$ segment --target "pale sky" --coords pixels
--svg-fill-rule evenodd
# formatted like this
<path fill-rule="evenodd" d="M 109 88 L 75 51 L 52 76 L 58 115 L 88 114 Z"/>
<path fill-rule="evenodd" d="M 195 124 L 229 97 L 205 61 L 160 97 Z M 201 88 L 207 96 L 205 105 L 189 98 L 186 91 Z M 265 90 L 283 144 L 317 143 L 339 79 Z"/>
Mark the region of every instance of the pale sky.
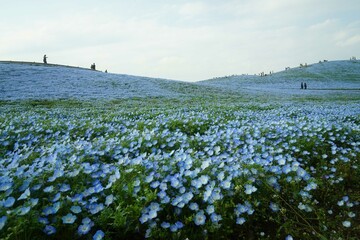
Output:
<path fill-rule="evenodd" d="M 47 54 L 49 63 L 54 63 L 84 67 L 90 67 L 91 63 L 96 63 L 97 69 L 108 72 L 189 81 L 194 81 L 235 74 L 257 74 L 261 72 L 279 71 L 287 67 L 294 67 L 302 63 L 314 63 L 324 59 L 331 60 L 344 60 L 354 56 L 360 59 L 360 0 L 354 0 L 178 0 L 63 0 L 59 1 L 41 0 L 0 0 L 0 60 L 27 61 L 42 62 L 43 55 Z"/>

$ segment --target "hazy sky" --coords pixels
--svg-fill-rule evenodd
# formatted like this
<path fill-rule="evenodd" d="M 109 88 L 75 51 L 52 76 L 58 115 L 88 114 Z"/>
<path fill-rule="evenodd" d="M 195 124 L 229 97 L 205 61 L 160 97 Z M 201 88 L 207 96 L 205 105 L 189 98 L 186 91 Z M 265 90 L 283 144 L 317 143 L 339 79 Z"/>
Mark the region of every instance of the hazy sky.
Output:
<path fill-rule="evenodd" d="M 190 81 L 201 80 L 219 76 L 238 74 L 251 74 L 282 70 L 288 66 L 297 66 L 301 63 L 313 63 L 323 59 L 334 60 L 348 59 L 352 56 L 360 57 L 360 0 L 199 0 L 131 0 L 127 1 L 117 0 L 63 0 L 59 1 L 41 0 L 0 0 L 0 60 L 33 61 L 41 62 L 44 54 L 48 56 L 48 62 L 85 67 L 90 67 L 91 63 L 96 63 L 98 69 L 110 72 Z"/>

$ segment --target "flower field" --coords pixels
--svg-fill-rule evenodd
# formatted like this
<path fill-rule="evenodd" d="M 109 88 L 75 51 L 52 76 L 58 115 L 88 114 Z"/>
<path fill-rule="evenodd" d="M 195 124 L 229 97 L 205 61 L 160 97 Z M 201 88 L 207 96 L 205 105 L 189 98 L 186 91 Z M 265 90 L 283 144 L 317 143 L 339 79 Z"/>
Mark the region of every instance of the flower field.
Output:
<path fill-rule="evenodd" d="M 339 104 L 326 104 L 259 106 L 255 105 L 187 107 L 132 110 L 119 108 L 115 109 L 97 107 L 81 108 L 2 108 L 0 112 L 0 239 L 11 239 L 191 239 L 358 239 L 360 231 L 360 107 L 359 103 Z"/>

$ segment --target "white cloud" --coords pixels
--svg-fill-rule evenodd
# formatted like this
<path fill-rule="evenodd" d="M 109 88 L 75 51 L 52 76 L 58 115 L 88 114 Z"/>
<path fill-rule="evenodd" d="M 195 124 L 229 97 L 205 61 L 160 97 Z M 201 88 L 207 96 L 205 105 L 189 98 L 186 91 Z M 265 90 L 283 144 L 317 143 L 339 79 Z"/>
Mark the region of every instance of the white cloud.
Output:
<path fill-rule="evenodd" d="M 208 7 L 205 3 L 201 2 L 189 2 L 187 3 L 186 3 L 181 6 L 180 5 L 179 11 L 180 15 L 182 15 L 186 17 L 193 17 L 202 14 L 206 13 L 208 9 Z"/>

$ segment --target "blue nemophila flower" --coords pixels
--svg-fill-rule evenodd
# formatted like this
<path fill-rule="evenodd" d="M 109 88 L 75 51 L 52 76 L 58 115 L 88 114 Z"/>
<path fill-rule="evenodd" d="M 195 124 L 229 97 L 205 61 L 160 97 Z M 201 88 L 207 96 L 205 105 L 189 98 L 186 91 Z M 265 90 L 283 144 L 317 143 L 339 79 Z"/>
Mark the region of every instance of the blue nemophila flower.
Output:
<path fill-rule="evenodd" d="M 49 220 L 48 219 L 43 217 L 39 217 L 38 220 L 38 222 L 44 224 L 45 225 L 49 223 Z"/>
<path fill-rule="evenodd" d="M 169 180 L 171 181 L 171 185 L 173 188 L 177 188 L 181 187 L 180 181 L 175 177 L 173 177 Z"/>
<path fill-rule="evenodd" d="M 0 219 L 0 230 L 2 230 L 5 225 L 7 220 L 7 216 L 2 216 Z"/>
<path fill-rule="evenodd" d="M 43 230 L 47 235 L 51 235 L 55 233 L 56 233 L 56 228 L 50 225 L 46 225 L 44 229 Z"/>
<path fill-rule="evenodd" d="M 83 194 L 75 194 L 75 196 L 71 198 L 72 202 L 78 202 L 82 201 L 83 197 L 84 197 Z"/>
<path fill-rule="evenodd" d="M 92 198 L 88 200 L 90 204 L 91 203 L 96 203 L 98 200 L 98 198 L 94 196 Z"/>
<path fill-rule="evenodd" d="M 45 207 L 43 210 L 42 214 L 46 216 L 53 214 L 57 213 L 56 212 L 56 210 L 54 206 L 47 206 L 49 207 Z"/>
<path fill-rule="evenodd" d="M 166 229 L 170 227 L 170 223 L 166 222 L 162 222 L 161 225 L 162 228 Z"/>
<path fill-rule="evenodd" d="M 199 209 L 199 207 L 197 203 L 190 203 L 189 208 L 194 211 L 198 211 Z"/>
<path fill-rule="evenodd" d="M 220 186 L 224 189 L 230 189 L 231 185 L 231 181 L 229 180 L 225 180 L 221 182 Z"/>
<path fill-rule="evenodd" d="M 59 191 L 62 192 L 66 192 L 70 190 L 71 189 L 69 184 L 62 184 L 60 187 Z"/>
<path fill-rule="evenodd" d="M 257 191 L 257 188 L 254 186 L 250 184 L 246 184 L 245 187 L 245 193 L 248 194 L 252 194 L 252 193 Z"/>
<path fill-rule="evenodd" d="M 80 235 L 84 235 L 88 233 L 91 229 L 91 225 L 87 224 L 81 224 L 80 226 L 79 224 L 78 230 L 78 234 Z"/>
<path fill-rule="evenodd" d="M 93 227 L 94 224 L 90 218 L 87 217 L 82 220 L 82 224 L 84 224 L 87 225 L 85 224 L 92 225 Z"/>
<path fill-rule="evenodd" d="M 26 207 L 22 207 L 18 209 L 17 214 L 22 216 L 23 215 L 27 214 L 29 212 L 31 208 L 30 206 Z"/>
<path fill-rule="evenodd" d="M 210 214 L 214 213 L 214 209 L 215 211 L 214 206 L 215 205 L 208 205 L 206 209 L 207 214 L 212 215 Z"/>
<path fill-rule="evenodd" d="M 44 189 L 43 191 L 47 193 L 52 192 L 54 188 L 53 186 L 49 186 L 45 188 Z"/>
<path fill-rule="evenodd" d="M 19 200 L 27 199 L 30 195 L 30 191 L 28 187 L 24 192 L 18 199 Z"/>
<path fill-rule="evenodd" d="M 209 180 L 209 176 L 205 175 L 202 175 L 202 177 L 201 175 L 199 179 L 202 185 L 206 185 L 207 184 Z"/>
<path fill-rule="evenodd" d="M 270 206 L 269 206 L 272 211 L 274 212 L 278 212 L 279 211 L 279 207 L 276 203 L 270 202 Z"/>
<path fill-rule="evenodd" d="M 93 235 L 93 240 L 99 240 L 103 239 L 103 238 L 105 235 L 103 231 L 99 230 Z"/>
<path fill-rule="evenodd" d="M 30 204 L 32 208 L 33 207 L 37 205 L 39 201 L 39 199 L 37 198 L 33 199 L 35 198 L 31 198 L 30 200 Z"/>
<path fill-rule="evenodd" d="M 168 195 L 166 193 L 165 191 L 160 191 L 157 195 L 161 200 L 163 198 Z"/>
<path fill-rule="evenodd" d="M 11 197 L 9 197 L 3 202 L 3 206 L 6 208 L 8 208 L 12 207 L 15 202 L 15 198 Z"/>
<path fill-rule="evenodd" d="M 291 235 L 287 235 L 285 239 L 286 240 L 293 240 L 293 237 Z"/>
<path fill-rule="evenodd" d="M 149 219 L 149 215 L 147 213 L 143 213 L 141 217 L 140 216 L 139 220 L 141 223 L 142 224 L 148 221 Z"/>
<path fill-rule="evenodd" d="M 89 208 L 90 213 L 94 215 L 95 214 L 96 214 L 104 209 L 104 207 L 103 203 L 98 204 L 96 203 L 91 203 L 88 208 Z"/>
<path fill-rule="evenodd" d="M 212 213 L 210 216 L 210 218 L 213 223 L 217 223 L 222 220 L 222 219 L 221 215 L 215 214 L 217 213 Z"/>
<path fill-rule="evenodd" d="M 82 210 L 80 206 L 73 206 L 69 209 L 74 213 L 77 214 L 81 212 Z"/>
<path fill-rule="evenodd" d="M 60 199 L 61 195 L 62 194 L 58 193 L 51 199 L 51 202 L 56 202 Z"/>
<path fill-rule="evenodd" d="M 105 201 L 105 205 L 108 206 L 112 204 L 114 200 L 114 196 L 112 194 L 107 196 Z"/>
<path fill-rule="evenodd" d="M 175 232 L 182 228 L 184 227 L 182 226 L 184 226 L 182 222 L 179 221 L 177 222 L 176 223 L 171 225 L 170 227 L 170 231 Z"/>
<path fill-rule="evenodd" d="M 342 225 L 347 228 L 350 227 L 351 227 L 351 222 L 349 221 L 344 221 L 343 220 Z"/>
<path fill-rule="evenodd" d="M 2 176 L 4 177 L 0 177 L 0 191 L 6 191 L 12 187 L 13 183 L 12 184 L 12 179 L 7 176 Z"/>
<path fill-rule="evenodd" d="M 64 224 L 73 224 L 75 221 L 77 217 L 74 215 L 70 213 L 66 214 L 68 215 L 62 217 L 62 220 Z"/>
<path fill-rule="evenodd" d="M 38 185 L 34 185 L 32 188 L 31 186 L 31 190 L 36 191 L 40 189 L 42 185 L 43 184 L 37 184 Z"/>
<path fill-rule="evenodd" d="M 236 219 L 236 224 L 241 225 L 245 223 L 246 222 L 245 218 L 241 217 Z"/>
<path fill-rule="evenodd" d="M 349 212 L 348 215 L 350 218 L 353 218 L 357 215 L 355 213 L 351 212 Z"/>
<path fill-rule="evenodd" d="M 317 188 L 317 184 L 314 182 L 310 182 L 305 188 L 306 192 L 307 191 L 313 190 Z"/>
<path fill-rule="evenodd" d="M 286 165 L 282 167 L 282 172 L 285 174 L 289 174 L 287 173 L 291 172 L 292 169 L 291 168 L 289 164 Z"/>
<path fill-rule="evenodd" d="M 200 225 L 204 225 L 206 220 L 206 215 L 205 217 L 204 211 L 200 210 L 202 211 L 197 212 L 196 216 L 195 214 L 194 220 L 195 224 L 199 226 Z"/>

